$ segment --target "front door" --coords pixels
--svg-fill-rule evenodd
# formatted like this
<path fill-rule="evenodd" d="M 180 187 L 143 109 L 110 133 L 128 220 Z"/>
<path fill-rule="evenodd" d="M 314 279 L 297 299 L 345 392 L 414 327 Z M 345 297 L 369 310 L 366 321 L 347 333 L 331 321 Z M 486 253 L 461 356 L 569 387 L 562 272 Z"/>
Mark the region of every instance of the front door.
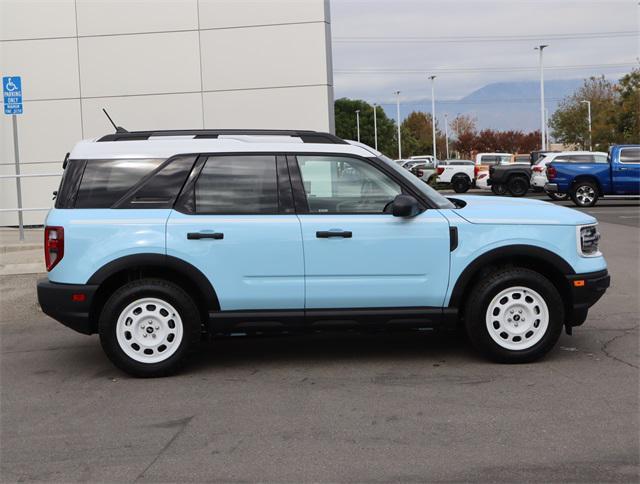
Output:
<path fill-rule="evenodd" d="M 297 188 L 294 181 L 294 190 L 302 191 L 307 205 L 301 211 L 297 197 L 296 204 L 302 230 L 305 267 L 305 296 L 307 309 L 348 308 L 371 308 L 442 307 L 447 289 L 449 262 L 449 226 L 447 220 L 436 209 L 427 209 L 417 216 L 409 218 L 394 217 L 388 210 L 390 203 L 403 191 L 399 183 L 365 159 L 342 156 L 298 155 L 297 161 L 301 178 Z"/>
<path fill-rule="evenodd" d="M 204 273 L 216 292 L 221 310 L 304 309 L 304 264 L 299 220 L 294 212 L 287 169 L 284 158 L 273 155 L 249 155 L 209 156 L 198 174 L 194 173 L 186 186 L 179 202 L 181 208 L 172 212 L 167 223 L 167 254 L 187 261 Z"/>
<path fill-rule="evenodd" d="M 621 148 L 618 162 L 612 161 L 612 167 L 613 171 L 612 176 L 615 192 L 617 194 L 621 194 L 637 195 L 640 191 L 640 148 L 636 147 Z"/>

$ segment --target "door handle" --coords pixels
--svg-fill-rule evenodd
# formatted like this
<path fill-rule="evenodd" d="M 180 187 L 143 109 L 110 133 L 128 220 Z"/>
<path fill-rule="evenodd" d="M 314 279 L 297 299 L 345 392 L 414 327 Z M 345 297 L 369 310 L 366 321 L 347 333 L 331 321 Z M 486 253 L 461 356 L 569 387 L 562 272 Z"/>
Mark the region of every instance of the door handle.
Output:
<path fill-rule="evenodd" d="M 317 231 L 316 233 L 316 237 L 319 238 L 328 238 L 335 237 L 348 238 L 352 238 L 352 232 L 350 231 L 335 231 L 331 230 L 333 231 Z"/>
<path fill-rule="evenodd" d="M 224 238 L 224 234 L 215 232 L 191 232 L 187 234 L 187 239 L 190 240 L 211 239 L 220 240 Z"/>

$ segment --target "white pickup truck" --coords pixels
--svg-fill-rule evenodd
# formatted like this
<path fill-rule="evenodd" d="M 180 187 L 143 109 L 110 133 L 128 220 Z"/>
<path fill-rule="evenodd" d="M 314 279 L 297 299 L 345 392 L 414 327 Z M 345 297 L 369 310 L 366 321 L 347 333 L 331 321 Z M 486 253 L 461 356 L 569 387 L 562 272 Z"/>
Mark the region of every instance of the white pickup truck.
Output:
<path fill-rule="evenodd" d="M 438 162 L 437 171 L 437 184 L 449 184 L 456 193 L 463 193 L 467 191 L 473 186 L 475 177 L 475 162 L 470 160 L 460 160 L 455 159 L 451 160 L 446 160 Z"/>

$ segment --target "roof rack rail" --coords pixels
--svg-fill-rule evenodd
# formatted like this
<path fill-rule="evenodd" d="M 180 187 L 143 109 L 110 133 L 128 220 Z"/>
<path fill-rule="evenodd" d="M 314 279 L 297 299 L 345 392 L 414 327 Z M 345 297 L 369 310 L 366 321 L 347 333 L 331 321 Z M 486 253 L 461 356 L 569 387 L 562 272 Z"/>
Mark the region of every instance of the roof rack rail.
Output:
<path fill-rule="evenodd" d="M 187 136 L 191 135 L 196 139 L 215 139 L 221 136 L 242 136 L 285 136 L 298 137 L 305 143 L 348 144 L 346 141 L 330 133 L 307 130 L 277 130 L 255 129 L 215 129 L 211 130 L 207 129 L 194 129 L 192 130 L 167 130 L 145 131 L 118 132 L 106 135 L 96 140 L 99 142 L 128 141 L 147 140 L 151 137 L 174 136 Z"/>

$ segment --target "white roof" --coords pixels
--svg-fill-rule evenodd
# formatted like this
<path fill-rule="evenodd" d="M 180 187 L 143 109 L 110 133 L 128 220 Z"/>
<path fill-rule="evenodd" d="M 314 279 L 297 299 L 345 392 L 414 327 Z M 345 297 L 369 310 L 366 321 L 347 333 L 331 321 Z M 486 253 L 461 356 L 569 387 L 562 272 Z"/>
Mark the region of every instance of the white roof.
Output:
<path fill-rule="evenodd" d="M 237 136 L 195 139 L 191 136 L 159 136 L 152 137 L 147 140 L 125 141 L 109 141 L 83 140 L 76 144 L 70 155 L 71 159 L 156 158 L 167 158 L 178 154 L 201 153 L 265 152 L 288 153 L 341 153 L 367 157 L 375 156 L 376 152 L 372 147 L 368 149 L 350 144 L 304 143 L 298 138 L 274 136 Z"/>

